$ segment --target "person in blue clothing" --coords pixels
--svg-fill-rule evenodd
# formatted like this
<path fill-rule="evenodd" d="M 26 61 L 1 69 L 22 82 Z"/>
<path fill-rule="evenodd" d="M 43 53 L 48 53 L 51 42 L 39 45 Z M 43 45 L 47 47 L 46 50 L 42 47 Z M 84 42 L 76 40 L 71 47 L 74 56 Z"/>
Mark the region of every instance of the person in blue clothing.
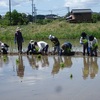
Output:
<path fill-rule="evenodd" d="M 35 42 L 32 40 L 31 39 L 28 45 L 27 52 L 27 56 L 29 53 L 29 51 L 31 55 L 32 54 L 36 53 Z"/>
<path fill-rule="evenodd" d="M 18 52 L 21 53 L 22 53 L 22 48 L 23 38 L 21 30 L 18 26 L 15 33 L 15 43 L 17 43 L 18 48 Z"/>
<path fill-rule="evenodd" d="M 62 54 L 65 55 L 70 55 L 71 54 L 72 44 L 69 42 L 64 42 L 61 46 L 61 56 Z"/>

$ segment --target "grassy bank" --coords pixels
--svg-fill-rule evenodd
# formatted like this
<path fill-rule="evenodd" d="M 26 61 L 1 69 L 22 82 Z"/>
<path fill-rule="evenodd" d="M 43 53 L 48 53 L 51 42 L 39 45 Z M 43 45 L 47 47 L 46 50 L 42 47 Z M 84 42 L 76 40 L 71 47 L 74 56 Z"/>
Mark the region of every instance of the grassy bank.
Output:
<path fill-rule="evenodd" d="M 23 26 L 20 26 L 22 30 L 21 30 L 23 34 L 24 39 L 47 39 L 49 35 L 50 34 L 54 35 L 59 38 L 70 39 L 76 39 L 80 37 L 81 32 L 85 31 L 86 33 L 90 35 L 91 34 L 92 34 L 98 38 L 100 39 L 100 22 L 94 23 L 69 23 L 65 21 L 58 21 L 56 20 L 51 23 L 49 23 L 45 25 L 32 24 L 27 25 Z M 0 40 L 7 39 L 5 40 L 9 39 L 8 40 L 14 39 L 14 34 L 17 26 L 3 26 L 5 27 L 0 27 Z"/>

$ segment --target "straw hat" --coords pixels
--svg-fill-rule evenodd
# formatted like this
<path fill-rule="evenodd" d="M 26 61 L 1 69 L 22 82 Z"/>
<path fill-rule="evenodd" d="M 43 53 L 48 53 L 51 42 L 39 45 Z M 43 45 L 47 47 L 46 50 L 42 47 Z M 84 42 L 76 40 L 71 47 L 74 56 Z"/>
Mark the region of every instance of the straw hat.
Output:
<path fill-rule="evenodd" d="M 19 26 L 18 28 L 17 26 L 16 31 L 20 31 L 21 30 Z"/>
<path fill-rule="evenodd" d="M 35 41 L 31 40 L 30 39 L 30 43 L 33 43 Z"/>

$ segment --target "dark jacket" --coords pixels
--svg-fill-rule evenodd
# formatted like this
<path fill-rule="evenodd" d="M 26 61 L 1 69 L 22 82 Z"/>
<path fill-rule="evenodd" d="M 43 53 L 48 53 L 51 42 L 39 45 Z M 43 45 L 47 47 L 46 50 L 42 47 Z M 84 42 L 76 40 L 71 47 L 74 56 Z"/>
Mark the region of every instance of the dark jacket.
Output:
<path fill-rule="evenodd" d="M 19 31 L 18 30 L 15 34 L 15 42 L 23 42 L 23 40 L 22 33 Z"/>
<path fill-rule="evenodd" d="M 55 46 L 59 46 L 60 44 L 59 40 L 57 39 L 59 38 L 54 37 L 50 40 L 54 43 Z"/>

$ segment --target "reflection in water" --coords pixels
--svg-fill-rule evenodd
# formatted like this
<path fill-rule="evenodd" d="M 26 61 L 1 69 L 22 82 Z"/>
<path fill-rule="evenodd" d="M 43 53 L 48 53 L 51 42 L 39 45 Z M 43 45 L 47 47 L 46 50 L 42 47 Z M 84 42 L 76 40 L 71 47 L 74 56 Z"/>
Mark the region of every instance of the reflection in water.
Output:
<path fill-rule="evenodd" d="M 65 67 L 69 68 L 73 65 L 72 64 L 71 56 L 64 56 L 64 61 Z"/>
<path fill-rule="evenodd" d="M 3 67 L 3 62 L 5 65 L 9 63 L 9 60 L 8 55 L 5 55 L 1 56 L 0 54 L 0 67 Z"/>
<path fill-rule="evenodd" d="M 97 61 L 97 57 L 84 57 L 83 60 L 84 65 L 83 72 L 83 78 L 85 79 L 90 75 L 91 78 L 93 79 L 96 75 L 98 72 L 98 66 Z"/>
<path fill-rule="evenodd" d="M 58 73 L 60 68 L 60 62 L 61 58 L 60 60 L 61 57 L 57 56 L 55 57 L 54 55 L 53 60 L 54 58 L 54 63 L 53 68 L 51 73 L 53 74 L 53 75 Z"/>
<path fill-rule="evenodd" d="M 53 75 L 58 73 L 60 69 L 66 68 L 70 68 L 72 65 L 72 61 L 70 56 L 62 56 L 64 57 L 57 56 L 55 57 L 54 55 L 53 60 L 54 58 L 54 63 L 53 68 L 51 73 L 53 74 Z M 63 65 L 64 66 L 61 66 L 61 62 Z"/>
<path fill-rule="evenodd" d="M 42 67 L 46 67 L 49 66 L 48 56 L 43 56 L 40 58 L 37 57 L 39 56 L 29 55 L 31 56 L 27 56 L 29 62 L 31 67 L 34 69 L 38 69 Z"/>
<path fill-rule="evenodd" d="M 22 55 L 19 55 L 17 66 L 16 70 L 17 68 L 17 75 L 21 78 L 25 77 L 24 76 L 24 72 L 25 68 L 23 64 L 23 62 Z"/>
<path fill-rule="evenodd" d="M 38 69 L 38 66 L 36 64 L 36 57 L 32 55 L 28 56 L 27 57 L 30 65 L 34 70 L 35 68 Z"/>

